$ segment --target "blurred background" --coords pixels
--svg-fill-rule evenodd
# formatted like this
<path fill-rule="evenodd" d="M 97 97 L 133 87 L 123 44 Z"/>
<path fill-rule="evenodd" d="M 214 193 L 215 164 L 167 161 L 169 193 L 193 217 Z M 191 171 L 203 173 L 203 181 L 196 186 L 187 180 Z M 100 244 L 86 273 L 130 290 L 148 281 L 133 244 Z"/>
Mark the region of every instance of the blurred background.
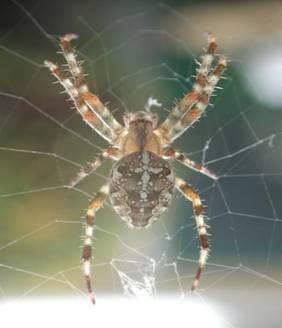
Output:
<path fill-rule="evenodd" d="M 90 88 L 100 96 L 121 123 L 124 112 L 142 110 L 150 97 L 157 99 L 161 106 L 152 106 L 162 121 L 175 102 L 191 89 L 198 61 L 206 43 L 206 32 L 213 32 L 219 44 L 219 53 L 228 56 L 229 64 L 205 117 L 175 142 L 175 147 L 186 153 L 193 159 L 203 163 L 221 177 L 216 184 L 208 178 L 174 163 L 175 172 L 198 190 L 204 202 L 210 227 L 211 255 L 196 298 L 224 306 L 225 319 L 231 327 L 281 327 L 282 245 L 281 239 L 282 145 L 282 48 L 282 1 L 94 1 L 61 1 L 56 3 L 45 0 L 23 1 L 4 0 L 0 6 L 0 177 L 0 297 L 3 301 L 23 299 L 35 296 L 65 296 L 86 299 L 84 282 L 80 268 L 80 261 L 84 216 L 89 200 L 107 179 L 111 166 L 110 162 L 104 165 L 93 175 L 78 185 L 77 189 L 70 190 L 64 187 L 88 161 L 92 161 L 106 145 L 105 141 L 82 122 L 58 84 L 42 64 L 45 58 L 64 65 L 63 57 L 58 52 L 57 37 L 70 32 L 77 33 L 80 37 L 75 43 L 79 56 L 83 60 Z M 187 295 L 196 269 L 199 249 L 191 204 L 176 192 L 170 209 L 152 228 L 142 231 L 129 229 L 119 218 L 108 203 L 97 213 L 93 269 L 95 289 L 98 295 L 111 294 L 132 296 L 173 294 L 179 296 Z"/>

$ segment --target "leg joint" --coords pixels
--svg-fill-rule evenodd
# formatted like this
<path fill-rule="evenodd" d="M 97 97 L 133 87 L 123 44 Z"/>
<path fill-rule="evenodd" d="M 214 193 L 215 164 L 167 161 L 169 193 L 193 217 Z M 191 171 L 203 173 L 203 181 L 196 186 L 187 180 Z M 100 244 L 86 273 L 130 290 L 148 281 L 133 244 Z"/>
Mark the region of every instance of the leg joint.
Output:
<path fill-rule="evenodd" d="M 200 242 L 202 249 L 207 250 L 209 249 L 209 244 L 208 235 L 206 234 L 202 234 L 204 235 L 200 235 Z"/>

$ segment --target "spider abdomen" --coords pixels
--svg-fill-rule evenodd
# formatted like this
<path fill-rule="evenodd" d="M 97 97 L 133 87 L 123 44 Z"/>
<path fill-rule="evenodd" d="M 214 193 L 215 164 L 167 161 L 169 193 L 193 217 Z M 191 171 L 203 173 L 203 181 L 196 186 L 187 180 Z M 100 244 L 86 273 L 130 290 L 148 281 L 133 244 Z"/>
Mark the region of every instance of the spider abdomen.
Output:
<path fill-rule="evenodd" d="M 154 153 L 145 150 L 132 153 L 124 157 L 113 166 L 110 179 L 110 196 L 112 204 L 119 216 L 131 226 L 140 228 L 147 227 L 159 217 L 167 208 L 173 192 L 175 181 L 174 175 L 169 163 Z"/>

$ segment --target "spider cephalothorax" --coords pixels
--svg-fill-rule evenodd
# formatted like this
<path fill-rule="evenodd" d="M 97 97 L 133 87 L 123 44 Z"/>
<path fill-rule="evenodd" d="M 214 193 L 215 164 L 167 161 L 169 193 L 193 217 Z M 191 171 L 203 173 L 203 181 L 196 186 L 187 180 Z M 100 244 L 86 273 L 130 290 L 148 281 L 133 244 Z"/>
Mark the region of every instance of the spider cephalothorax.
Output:
<path fill-rule="evenodd" d="M 69 184 L 71 188 L 98 168 L 108 158 L 118 162 L 113 165 L 108 183 L 102 187 L 92 200 L 87 211 L 85 236 L 82 256 L 83 268 L 89 294 L 94 304 L 95 298 L 91 285 L 90 274 L 91 249 L 95 215 L 97 211 L 103 204 L 109 194 L 113 206 L 122 219 L 126 221 L 130 226 L 140 228 L 147 227 L 154 221 L 167 209 L 175 187 L 189 200 L 193 203 L 194 213 L 201 246 L 198 270 L 192 284 L 192 290 L 197 287 L 208 256 L 209 247 L 207 227 L 204 221 L 203 208 L 200 197 L 196 191 L 182 179 L 174 176 L 172 168 L 168 160 L 177 160 L 193 170 L 200 172 L 215 180 L 217 176 L 201 165 L 196 163 L 172 148 L 171 143 L 183 133 L 201 117 L 209 103 L 209 99 L 226 66 L 226 61 L 225 57 L 220 57 L 217 64 L 213 65 L 217 44 L 213 36 L 209 34 L 207 50 L 201 59 L 200 66 L 197 71 L 196 79 L 191 91 L 172 109 L 165 121 L 158 126 L 158 116 L 150 112 L 141 111 L 134 113 L 127 113 L 124 117 L 124 126 L 117 121 L 108 109 L 95 94 L 89 91 L 81 67 L 71 46 L 71 41 L 78 36 L 71 34 L 67 34 L 60 39 L 60 46 L 67 62 L 68 68 L 67 74 L 58 66 L 48 60 L 44 62 L 68 93 L 85 122 L 111 144 L 103 151 L 93 163 L 78 174 L 76 178 Z"/>
<path fill-rule="evenodd" d="M 160 154 L 161 147 L 160 142 L 154 132 L 157 125 L 158 120 L 158 116 L 156 114 L 148 112 L 139 111 L 134 113 L 128 113 L 124 116 L 125 128 L 127 132 L 124 137 L 120 142 L 122 146 L 122 152 L 125 154 L 140 150 L 147 149 L 152 151 L 157 154 Z"/>

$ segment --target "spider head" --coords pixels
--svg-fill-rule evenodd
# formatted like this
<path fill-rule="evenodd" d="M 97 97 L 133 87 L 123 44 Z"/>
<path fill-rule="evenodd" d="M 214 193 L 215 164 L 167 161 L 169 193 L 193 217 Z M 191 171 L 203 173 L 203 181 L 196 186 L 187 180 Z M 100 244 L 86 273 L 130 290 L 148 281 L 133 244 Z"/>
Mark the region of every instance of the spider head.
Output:
<path fill-rule="evenodd" d="M 152 126 L 152 129 L 155 129 L 157 125 L 158 121 L 158 115 L 154 113 L 142 111 L 139 111 L 135 112 L 130 112 L 124 115 L 124 119 L 125 127 L 130 130 L 130 126 L 135 123 L 138 122 L 143 122 L 147 124 Z"/>
<path fill-rule="evenodd" d="M 156 127 L 158 122 L 158 118 L 157 114 L 149 112 L 142 111 L 138 111 L 138 112 L 131 113 L 127 113 L 124 117 L 125 126 L 129 133 L 132 138 L 138 146 L 142 149 L 151 137 L 153 133 L 153 131 Z"/>

